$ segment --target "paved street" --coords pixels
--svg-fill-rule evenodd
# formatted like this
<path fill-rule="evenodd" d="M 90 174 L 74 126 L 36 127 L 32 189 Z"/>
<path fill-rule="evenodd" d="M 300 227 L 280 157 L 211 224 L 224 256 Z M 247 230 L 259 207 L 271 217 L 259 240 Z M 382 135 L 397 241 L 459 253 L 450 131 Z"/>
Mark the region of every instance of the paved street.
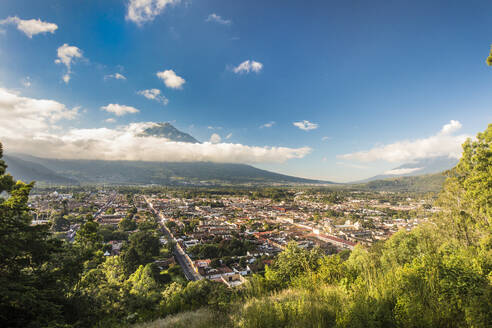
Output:
<path fill-rule="evenodd" d="M 181 247 L 177 243 L 176 239 L 172 236 L 168 228 L 164 226 L 163 222 L 163 218 L 153 207 L 151 202 L 146 198 L 145 199 L 147 203 L 155 215 L 159 215 L 159 222 L 163 229 L 161 229 L 168 238 L 176 243 L 175 249 L 173 253 L 177 261 L 182 268 L 185 276 L 189 281 L 194 281 L 202 279 L 202 277 L 194 271 L 187 259 L 185 254 Z"/>

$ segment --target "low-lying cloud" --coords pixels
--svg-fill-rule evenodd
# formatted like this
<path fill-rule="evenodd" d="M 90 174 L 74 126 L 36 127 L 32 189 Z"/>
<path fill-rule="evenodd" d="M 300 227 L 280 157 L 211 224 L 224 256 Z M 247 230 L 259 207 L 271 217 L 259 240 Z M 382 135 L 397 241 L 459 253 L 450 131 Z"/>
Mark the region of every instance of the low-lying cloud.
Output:
<path fill-rule="evenodd" d="M 60 128 L 78 116 L 78 108 L 71 109 L 56 101 L 23 97 L 9 90 L 0 87 L 0 139 L 7 151 L 27 153 L 36 156 L 52 158 L 69 159 L 130 160 L 176 162 L 207 161 L 211 162 L 244 163 L 256 163 L 283 162 L 290 159 L 304 157 L 312 151 L 309 147 L 294 148 L 282 147 L 256 146 L 220 142 L 216 143 L 208 142 L 200 144 L 176 142 L 162 138 L 142 135 L 144 130 L 156 124 L 152 122 L 140 123 L 134 123 L 113 128 Z"/>
<path fill-rule="evenodd" d="M 440 131 L 436 134 L 427 138 L 400 141 L 387 145 L 375 147 L 368 150 L 345 154 L 337 156 L 340 158 L 365 162 L 371 162 L 380 160 L 390 162 L 402 162 L 422 158 L 429 158 L 443 156 L 447 156 L 451 158 L 460 158 L 461 154 L 461 144 L 470 136 L 466 135 L 452 135 L 462 127 L 461 123 L 452 119 L 448 124 L 444 125 Z"/>
<path fill-rule="evenodd" d="M 416 167 L 418 168 L 404 168 L 388 170 L 389 171 L 384 172 L 384 174 L 391 175 L 403 175 L 413 173 L 423 169 L 420 167 Z"/>

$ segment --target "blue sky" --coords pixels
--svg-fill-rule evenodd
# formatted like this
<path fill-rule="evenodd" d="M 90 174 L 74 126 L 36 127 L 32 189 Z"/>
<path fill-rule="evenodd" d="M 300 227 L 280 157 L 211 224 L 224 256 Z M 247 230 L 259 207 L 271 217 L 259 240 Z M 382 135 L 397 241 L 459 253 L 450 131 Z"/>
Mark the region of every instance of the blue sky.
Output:
<path fill-rule="evenodd" d="M 153 0 L 137 1 L 110 0 L 102 1 L 39 1 L 5 0 L 0 4 L 0 87 L 5 89 L 5 97 L 16 95 L 19 104 L 41 99 L 48 99 L 65 108 L 47 111 L 36 134 L 25 134 L 23 143 L 7 132 L 0 134 L 7 149 L 29 151 L 28 140 L 39 141 L 44 131 L 61 143 L 63 133 L 107 136 L 109 132 L 100 129 L 122 129 L 130 123 L 168 121 L 202 141 L 208 141 L 215 132 L 213 144 L 233 144 L 258 148 L 233 148 L 230 153 L 241 151 L 242 156 L 224 155 L 223 161 L 252 162 L 255 166 L 298 176 L 339 181 L 355 180 L 382 173 L 415 158 L 454 154 L 462 139 L 484 129 L 492 120 L 492 69 L 484 65 L 492 39 L 492 28 L 489 5 L 482 1 L 220 1 Z M 139 110 L 119 116 L 101 109 L 111 104 Z M 30 33 L 21 23 L 31 19 L 41 19 Z M 143 90 L 160 90 L 155 99 L 146 99 Z M 69 47 L 65 57 L 57 57 L 57 50 L 65 44 Z M 283 147 L 288 149 L 262 155 L 270 147 Z M 55 149 L 43 149 L 40 141 L 36 147 L 55 157 Z M 167 81 L 156 74 L 165 70 L 172 76 Z M 222 153 L 233 146 L 209 146 Z M 14 107 L 4 106 L 5 118 L 14 112 Z M 199 159 L 220 161 L 222 157 L 216 155 Z M 168 158 L 191 160 L 181 153 Z M 29 128 L 32 121 L 26 118 L 20 125 Z M 187 149 L 202 154 L 210 150 Z M 144 16 L 145 9 L 153 11 L 153 15 Z M 182 78 L 184 83 L 173 78 L 172 73 Z M 276 122 L 269 127 L 260 127 L 268 122 Z M 70 78 L 67 84 L 63 78 L 68 72 Z M 63 119 L 49 119 L 58 113 Z M 117 72 L 126 79 L 113 78 Z M 66 114 L 75 108 L 77 115 Z M 248 161 L 248 151 L 254 160 Z M 442 130 L 448 124 L 448 133 Z"/>

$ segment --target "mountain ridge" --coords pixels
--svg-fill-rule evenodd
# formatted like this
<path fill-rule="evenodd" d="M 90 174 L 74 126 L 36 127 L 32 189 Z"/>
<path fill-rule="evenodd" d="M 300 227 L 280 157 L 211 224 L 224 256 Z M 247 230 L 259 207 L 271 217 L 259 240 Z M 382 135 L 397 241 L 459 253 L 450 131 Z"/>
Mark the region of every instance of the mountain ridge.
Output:
<path fill-rule="evenodd" d="M 403 177 L 407 177 L 427 175 L 443 172 L 452 168 L 458 163 L 458 159 L 452 158 L 445 156 L 439 156 L 437 157 L 416 159 L 412 162 L 406 163 L 384 173 L 366 179 L 350 182 L 350 184 L 359 184 L 377 180 L 382 180 Z"/>
<path fill-rule="evenodd" d="M 174 127 L 171 123 L 167 122 L 162 122 L 160 123 L 156 123 L 151 127 L 145 129 L 140 135 L 143 136 L 149 136 L 160 137 L 165 138 L 171 141 L 179 142 L 194 143 L 201 143 L 199 141 L 189 134 L 181 131 Z"/>
<path fill-rule="evenodd" d="M 295 177 L 260 169 L 250 165 L 244 164 L 201 162 L 159 162 L 127 161 L 117 160 L 113 161 L 97 160 L 75 160 L 42 158 L 23 154 L 9 154 L 7 164 L 9 165 L 8 172 L 16 172 L 15 177 L 21 179 L 29 176 L 29 171 L 37 165 L 48 170 L 58 177 L 65 179 L 73 184 L 83 183 L 90 184 L 113 184 L 118 185 L 139 184 L 144 185 L 151 184 L 174 185 L 178 184 L 200 185 L 218 183 L 245 184 L 336 184 L 333 182 Z M 47 183 L 56 184 L 56 181 L 38 175 L 36 179 L 30 179 Z M 17 165 L 18 161 L 26 162 L 30 164 L 27 172 L 23 172 Z"/>

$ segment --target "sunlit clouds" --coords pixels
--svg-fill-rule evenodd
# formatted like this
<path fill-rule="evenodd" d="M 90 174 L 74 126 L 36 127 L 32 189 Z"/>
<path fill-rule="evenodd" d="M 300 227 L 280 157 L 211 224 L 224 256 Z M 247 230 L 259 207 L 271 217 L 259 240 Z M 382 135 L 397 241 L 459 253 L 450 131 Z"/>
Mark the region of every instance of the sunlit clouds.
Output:
<path fill-rule="evenodd" d="M 101 107 L 101 110 L 103 110 L 107 112 L 115 114 L 117 116 L 122 116 L 128 114 L 134 114 L 139 112 L 139 110 L 131 106 L 122 105 L 118 104 L 109 104 Z"/>
<path fill-rule="evenodd" d="M 133 123 L 112 128 L 60 128 L 59 124 L 66 125 L 78 117 L 78 108 L 71 109 L 56 101 L 52 100 L 30 98 L 21 96 L 12 91 L 0 88 L 0 138 L 7 150 L 28 153 L 34 156 L 71 159 L 128 160 L 179 162 L 204 161 L 226 163 L 279 163 L 296 158 L 303 158 L 311 152 L 311 148 L 307 147 L 296 148 L 268 146 L 252 146 L 230 143 L 224 143 L 218 134 L 212 136 L 210 141 L 199 144 L 170 141 L 163 138 L 142 135 L 143 130 L 156 125 L 152 122 Z M 115 104 L 110 104 L 101 108 L 118 116 L 139 111 L 134 107 Z M 106 123 L 114 123 L 114 120 L 107 120 Z"/>
<path fill-rule="evenodd" d="M 154 89 L 147 89 L 138 91 L 137 94 L 141 95 L 150 100 L 153 100 L 162 103 L 163 105 L 167 105 L 169 101 L 166 97 L 162 95 L 160 90 L 158 89 L 152 88 Z"/>
<path fill-rule="evenodd" d="M 165 71 L 158 72 L 156 73 L 157 77 L 161 79 L 168 88 L 175 89 L 182 89 L 182 87 L 185 83 L 186 82 L 183 78 L 179 76 L 172 70 L 163 70 Z"/>
<path fill-rule="evenodd" d="M 161 14 L 168 7 L 176 4 L 180 2 L 180 0 L 130 0 L 128 3 L 126 18 L 128 20 L 135 23 L 140 26 L 147 22 L 153 21 L 155 17 Z"/>
<path fill-rule="evenodd" d="M 263 69 L 263 64 L 259 62 L 252 60 L 246 60 L 238 65 L 238 66 L 232 68 L 232 71 L 237 74 L 246 74 L 251 72 L 258 73 Z"/>
<path fill-rule="evenodd" d="M 23 20 L 16 16 L 12 16 L 0 21 L 0 25 L 11 24 L 16 26 L 18 30 L 24 33 L 27 37 L 31 38 L 35 35 L 49 33 L 53 34 L 58 28 L 56 24 L 48 22 L 41 21 L 40 19 L 35 19 Z"/>
<path fill-rule="evenodd" d="M 297 127 L 302 130 L 307 131 L 313 130 L 318 128 L 319 125 L 315 123 L 313 123 L 307 120 L 302 120 L 304 121 L 294 122 L 293 121 L 293 125 Z"/>
<path fill-rule="evenodd" d="M 459 158 L 461 154 L 461 144 L 470 136 L 466 135 L 452 135 L 461 128 L 461 123 L 452 119 L 448 124 L 444 125 L 438 133 L 432 136 L 425 138 L 413 140 L 404 140 L 381 146 L 378 146 L 368 150 L 339 155 L 340 158 L 369 162 L 380 160 L 391 162 L 401 162 L 421 158 L 426 158 L 442 156 L 446 156 L 455 158 Z"/>
<path fill-rule="evenodd" d="M 64 74 L 62 78 L 65 83 L 69 82 L 71 78 L 71 68 L 72 64 L 75 60 L 83 57 L 82 52 L 79 48 L 75 46 L 71 46 L 65 43 L 57 49 L 57 58 L 54 63 L 65 65 L 66 69 L 66 73 Z"/>

